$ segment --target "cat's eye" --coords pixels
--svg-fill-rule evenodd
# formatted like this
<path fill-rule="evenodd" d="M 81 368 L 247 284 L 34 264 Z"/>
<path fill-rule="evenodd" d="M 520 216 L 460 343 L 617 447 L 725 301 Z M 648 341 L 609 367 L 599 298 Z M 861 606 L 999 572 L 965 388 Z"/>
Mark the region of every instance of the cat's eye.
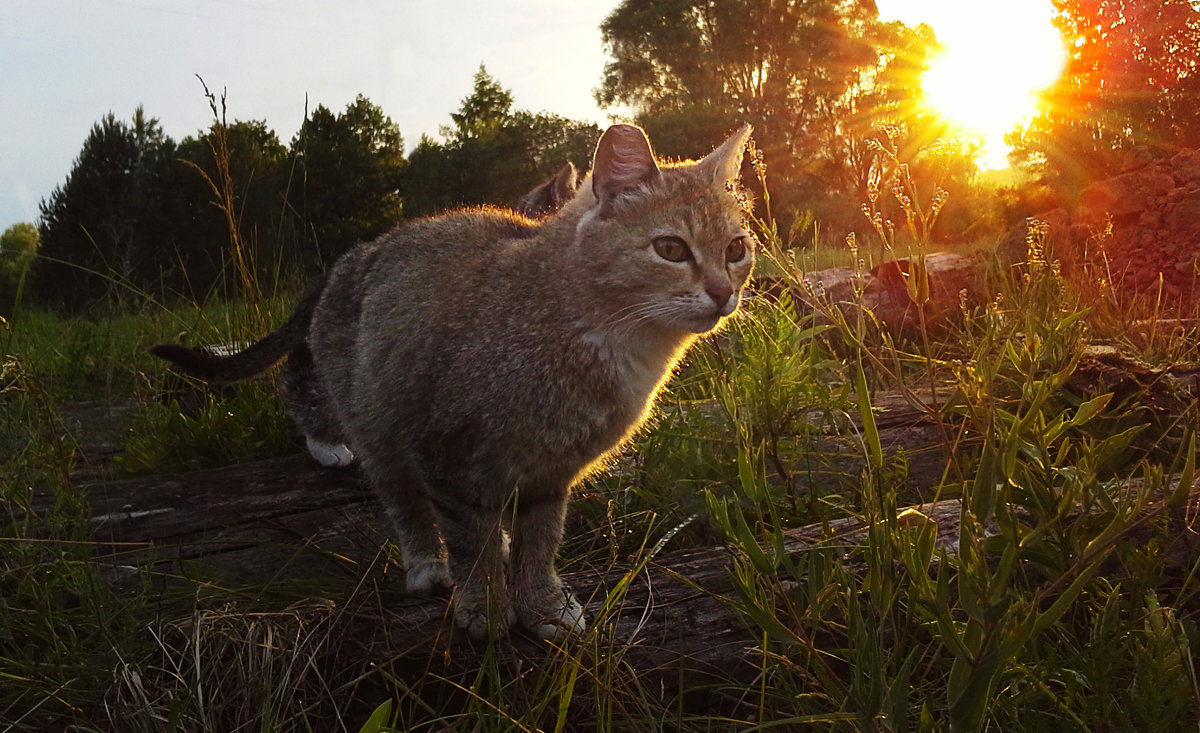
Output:
<path fill-rule="evenodd" d="M 661 236 L 655 238 L 652 243 L 655 251 L 658 255 L 664 259 L 673 262 L 683 262 L 691 258 L 692 254 L 687 244 L 681 238 L 673 236 Z"/>
<path fill-rule="evenodd" d="M 727 245 L 725 254 L 727 263 L 734 263 L 739 262 L 746 257 L 748 249 L 747 243 L 748 237 L 742 236 L 733 240 Z"/>

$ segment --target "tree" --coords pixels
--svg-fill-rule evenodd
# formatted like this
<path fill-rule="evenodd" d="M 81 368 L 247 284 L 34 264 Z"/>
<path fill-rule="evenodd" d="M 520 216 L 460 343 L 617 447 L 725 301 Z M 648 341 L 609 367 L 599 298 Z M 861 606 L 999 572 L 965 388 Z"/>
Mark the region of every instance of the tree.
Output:
<path fill-rule="evenodd" d="M 766 153 L 793 157 L 806 145 L 806 130 L 814 119 L 837 104 L 857 78 L 858 69 L 875 61 L 876 55 L 863 38 L 862 28 L 878 14 L 871 0 L 625 0 L 601 25 L 604 41 L 613 59 L 607 65 L 597 99 L 604 107 L 617 103 L 631 105 L 666 155 L 696 155 L 707 151 L 718 139 L 672 140 L 667 130 L 653 130 L 658 118 L 692 113 L 697 116 L 696 132 L 714 133 L 712 122 L 749 121 L 757 127 Z M 672 149 L 682 142 L 693 149 Z"/>
<path fill-rule="evenodd" d="M 102 299 L 119 300 L 145 295 L 166 301 L 182 295 L 198 301 L 225 282 L 230 263 L 230 232 L 233 227 L 263 267 L 277 273 L 289 235 L 283 224 L 289 167 L 286 150 L 264 121 L 238 121 L 227 125 L 223 119 L 176 145 L 140 107 L 130 122 L 119 121 L 110 113 L 92 128 L 65 183 L 42 202 L 41 249 L 30 278 L 31 294 L 41 303 L 77 311 Z M 226 187 L 230 194 L 228 202 L 220 200 Z"/>
<path fill-rule="evenodd" d="M 35 225 L 28 223 L 18 223 L 9 227 L 0 237 L 0 313 L 12 314 L 17 310 L 25 279 L 37 253 L 41 235 Z"/>
<path fill-rule="evenodd" d="M 512 113 L 513 98 L 511 92 L 502 88 L 498 81 L 488 74 L 482 63 L 475 75 L 472 94 L 464 99 L 458 112 L 451 113 L 451 119 L 455 124 L 455 128 L 442 128 L 443 135 L 459 141 L 493 138 L 500 134 L 502 128 Z"/>
<path fill-rule="evenodd" d="M 425 135 L 410 157 L 405 186 L 406 214 L 410 216 L 430 215 L 452 207 L 486 204 L 513 205 L 526 192 L 570 162 L 580 169 L 586 169 L 600 132 L 596 126 L 548 114 L 513 109 L 513 97 L 481 66 L 475 75 L 472 93 L 451 116 L 454 126 L 442 128 L 443 144 Z"/>
<path fill-rule="evenodd" d="M 136 288 L 135 274 L 144 267 L 156 244 L 149 225 L 155 217 L 154 195 L 163 188 L 157 182 L 174 154 L 175 144 L 164 134 L 156 119 L 147 117 L 139 106 L 130 123 L 120 122 L 110 113 L 93 126 L 64 184 L 58 187 L 41 204 L 41 255 L 33 267 L 32 294 L 41 302 L 77 310 L 111 293 L 123 298 L 131 286 Z"/>
<path fill-rule="evenodd" d="M 360 95 L 337 116 L 324 106 L 318 106 L 304 122 L 290 146 L 297 163 L 297 189 L 294 193 L 301 234 L 320 261 L 328 262 L 357 242 L 372 239 L 399 222 L 402 211 L 401 186 L 406 165 L 402 136 L 396 124 L 364 96 Z"/>
<path fill-rule="evenodd" d="M 266 279 L 279 272 L 284 262 L 297 260 L 297 253 L 290 250 L 291 231 L 282 226 L 288 212 L 286 201 L 289 166 L 287 150 L 264 121 L 236 121 L 229 125 L 219 119 L 198 136 L 185 138 L 179 145 L 180 177 L 172 203 L 180 213 L 178 220 L 189 223 L 185 231 L 177 232 L 173 238 L 182 278 L 172 283 L 176 289 L 196 298 L 222 283 L 232 257 L 242 257 L 242 263 L 254 271 L 255 281 Z"/>
<path fill-rule="evenodd" d="M 1200 147 L 1200 34 L 1200 7 L 1189 0 L 1055 0 L 1058 24 L 1071 50 L 1065 71 L 1055 85 L 1044 94 L 1043 111 L 1023 133 L 1011 137 L 1017 162 L 1041 177 L 1069 199 L 1089 183 L 1110 176 L 1119 170 L 1122 152 L 1132 146 L 1147 145 L 1156 153 L 1167 154 L 1182 147 Z"/>
<path fill-rule="evenodd" d="M 903 130 L 915 156 L 932 147 L 935 126 L 911 101 L 919 95 L 919 75 L 935 42 L 928 28 L 912 30 L 898 23 L 880 24 L 875 4 L 867 0 L 624 0 L 602 24 L 603 39 L 611 57 L 596 99 L 602 106 L 631 105 L 639 124 L 646 128 L 660 155 L 695 156 L 705 153 L 732 128 L 750 121 L 770 172 L 774 213 L 784 224 L 807 208 L 819 208 L 821 217 L 843 231 L 861 224 L 858 210 L 871 179 L 874 155 L 867 144 L 883 123 Z"/>

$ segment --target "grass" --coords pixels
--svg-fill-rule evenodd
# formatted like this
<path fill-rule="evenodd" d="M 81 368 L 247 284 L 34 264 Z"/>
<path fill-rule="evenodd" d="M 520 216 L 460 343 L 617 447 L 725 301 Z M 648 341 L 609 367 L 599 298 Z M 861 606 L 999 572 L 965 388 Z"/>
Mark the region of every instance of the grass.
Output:
<path fill-rule="evenodd" d="M 1200 568 L 1190 548 L 1198 412 L 1194 396 L 1154 370 L 1196 360 L 1197 338 L 1187 320 L 1140 335 L 1133 323 L 1163 314 L 1161 301 L 1116 302 L 1092 273 L 1062 274 L 1035 227 L 1024 267 L 990 269 L 983 303 L 964 306 L 947 328 L 923 323 L 918 337 L 897 342 L 854 305 L 807 307 L 790 293 L 756 298 L 726 332 L 695 349 L 632 451 L 608 474 L 579 490 L 560 564 L 563 569 L 620 567 L 583 638 L 535 652 L 499 641 L 469 651 L 440 637 L 427 652 L 382 658 L 370 641 L 404 619 L 388 548 L 356 577 L 324 585 L 227 588 L 202 576 L 156 589 L 137 573 L 116 574 L 88 538 L 86 499 L 72 478 L 82 443 L 59 414 L 72 401 L 131 402 L 122 470 L 147 474 L 218 465 L 297 449 L 267 380 L 224 393 L 204 393 L 169 377 L 143 350 L 173 333 L 190 344 L 236 341 L 259 336 L 284 317 L 283 298 L 66 321 L 28 309 L 5 327 L 0 399 L 0 492 L 0 728 L 15 730 L 743 730 L 1192 730 L 1200 719 L 1200 690 L 1195 661 Z M 676 691 L 656 686 L 612 630 L 638 572 L 662 552 L 720 543 L 735 549 L 728 604 L 757 641 L 755 675 Z M 913 485 L 906 454 L 885 449 L 877 397 L 884 389 L 904 395 L 937 433 L 948 457 L 934 485 Z M 890 257 L 902 247 L 919 263 L 939 208 L 909 195 L 904 230 L 869 211 L 880 239 L 843 250 L 853 268 L 870 250 Z M 1095 344 L 1116 345 L 1160 377 L 1130 384 L 1080 382 L 1075 376 Z M 758 223 L 770 273 L 797 288 L 809 265 L 768 224 Z M 956 498 L 958 529 L 946 538 L 922 511 L 902 513 L 904 506 Z M 788 530 L 850 519 L 863 528 L 856 536 L 833 531 L 798 551 Z M 908 190 L 903 165 L 883 147 L 884 183 L 872 205 Z M 908 282 L 915 301 L 929 291 L 918 266 Z"/>

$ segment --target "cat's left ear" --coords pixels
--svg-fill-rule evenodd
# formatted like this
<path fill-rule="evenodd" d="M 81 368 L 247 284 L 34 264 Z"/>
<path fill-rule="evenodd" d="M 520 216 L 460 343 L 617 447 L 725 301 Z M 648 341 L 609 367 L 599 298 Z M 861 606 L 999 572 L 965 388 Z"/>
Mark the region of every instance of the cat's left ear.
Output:
<path fill-rule="evenodd" d="M 724 188 L 727 184 L 738 180 L 745 150 L 752 130 L 751 126 L 747 124 L 701 161 L 699 165 L 711 170 L 713 183 Z"/>

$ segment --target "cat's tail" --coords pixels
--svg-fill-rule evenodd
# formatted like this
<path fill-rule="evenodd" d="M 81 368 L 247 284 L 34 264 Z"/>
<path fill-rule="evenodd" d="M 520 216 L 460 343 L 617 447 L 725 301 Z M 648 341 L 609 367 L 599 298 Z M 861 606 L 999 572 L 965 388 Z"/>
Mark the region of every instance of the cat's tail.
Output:
<path fill-rule="evenodd" d="M 220 350 L 209 348 L 194 349 L 172 344 L 162 344 L 151 347 L 149 351 L 155 356 L 171 362 L 187 373 L 202 380 L 213 382 L 233 382 L 248 378 L 264 371 L 285 357 L 306 339 L 313 313 L 324 287 L 324 276 L 311 284 L 286 322 L 276 330 L 243 350 L 232 353 L 224 353 Z"/>

